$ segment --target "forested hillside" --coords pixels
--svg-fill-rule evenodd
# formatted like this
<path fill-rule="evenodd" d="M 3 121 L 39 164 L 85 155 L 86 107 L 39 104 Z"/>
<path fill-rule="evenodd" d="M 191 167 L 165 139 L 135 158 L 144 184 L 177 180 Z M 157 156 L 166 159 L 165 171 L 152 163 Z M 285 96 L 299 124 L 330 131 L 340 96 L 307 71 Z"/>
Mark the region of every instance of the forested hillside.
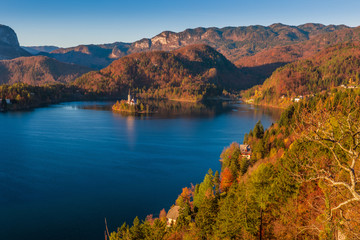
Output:
<path fill-rule="evenodd" d="M 204 45 L 193 45 L 170 52 L 165 52 L 159 51 L 133 54 L 122 58 L 114 62 L 108 67 L 99 71 L 90 72 L 77 79 L 74 84 L 78 87 L 86 90 L 91 94 L 114 96 L 126 96 L 130 88 L 140 97 L 145 98 L 197 100 L 201 100 L 207 97 L 221 95 L 224 89 L 229 91 L 236 90 L 245 89 L 256 84 L 246 71 L 241 71 L 230 62 L 226 58 L 211 47 Z"/>
<path fill-rule="evenodd" d="M 203 182 L 195 186 L 185 187 L 174 204 L 179 207 L 179 215 L 175 224 L 167 228 L 164 210 L 156 220 L 150 216 L 142 222 L 136 217 L 131 227 L 125 224 L 109 235 L 111 240 L 130 239 L 360 239 L 360 207 L 359 167 L 360 155 L 359 147 L 360 139 L 360 90 L 342 90 L 320 95 L 291 106 L 284 111 L 279 121 L 264 131 L 260 121 L 245 137 L 244 142 L 251 146 L 252 154 L 250 159 L 243 158 L 238 143 L 233 143 L 221 153 L 221 173 L 209 171 Z"/>
<path fill-rule="evenodd" d="M 267 104 L 281 106 L 286 106 L 291 103 L 292 99 L 301 95 L 305 97 L 311 96 L 322 91 L 327 91 L 339 86 L 344 85 L 344 87 L 357 87 L 360 83 L 360 44 L 350 43 L 334 45 L 318 53 L 310 58 L 292 63 L 278 69 L 262 84 L 244 92 L 243 96 L 246 100 L 251 101 L 257 104 Z"/>

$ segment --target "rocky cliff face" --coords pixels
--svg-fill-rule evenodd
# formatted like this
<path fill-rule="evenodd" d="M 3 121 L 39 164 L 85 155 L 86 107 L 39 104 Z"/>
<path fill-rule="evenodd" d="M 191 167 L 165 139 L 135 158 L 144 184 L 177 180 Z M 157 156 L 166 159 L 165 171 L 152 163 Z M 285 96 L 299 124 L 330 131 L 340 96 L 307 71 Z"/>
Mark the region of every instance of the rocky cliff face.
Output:
<path fill-rule="evenodd" d="M 16 33 L 15 34 L 14 30 L 9 27 L 4 25 L 0 25 L 0 41 L 2 44 L 6 44 L 12 46 L 19 46 L 19 44 Z"/>
<path fill-rule="evenodd" d="M 0 25 L 0 60 L 7 59 L 11 59 L 23 56 L 30 56 L 31 54 L 26 51 L 19 46 L 19 44 L 17 36 L 13 29 L 9 27 L 4 25 Z"/>

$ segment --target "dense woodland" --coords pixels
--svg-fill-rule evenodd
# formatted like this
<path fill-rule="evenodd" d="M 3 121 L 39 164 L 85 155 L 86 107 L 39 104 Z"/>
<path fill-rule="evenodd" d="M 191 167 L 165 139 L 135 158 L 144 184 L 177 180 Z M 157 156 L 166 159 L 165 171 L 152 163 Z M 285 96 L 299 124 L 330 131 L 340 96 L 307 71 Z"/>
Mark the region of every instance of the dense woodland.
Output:
<path fill-rule="evenodd" d="M 295 62 L 279 68 L 274 72 L 270 78 L 265 81 L 263 85 L 256 86 L 244 92 L 243 97 L 248 100 L 250 99 L 257 104 L 265 104 L 285 106 L 291 104 L 291 100 L 297 96 L 301 95 L 305 97 L 311 96 L 322 91 L 328 91 L 334 88 L 343 85 L 346 87 L 357 87 L 360 83 L 360 45 L 354 43 L 338 44 L 326 49 L 307 59 Z"/>
<path fill-rule="evenodd" d="M 359 167 L 360 155 L 359 147 L 360 141 L 360 90 L 342 90 L 323 94 L 293 105 L 284 110 L 279 121 L 265 131 L 260 121 L 245 137 L 244 142 L 251 145 L 253 153 L 249 161 L 241 156 L 238 143 L 233 143 L 221 153 L 221 173 L 210 171 L 206 175 L 203 182 L 194 186 L 184 188 L 175 203 L 180 208 L 178 220 L 174 225 L 167 227 L 164 209 L 160 214 L 155 220 L 151 215 L 141 222 L 137 217 L 131 226 L 124 224 L 109 236 L 111 240 L 128 239 L 339 239 L 360 239 L 360 207 Z"/>
<path fill-rule="evenodd" d="M 3 84 L 5 85 L 0 85 L 0 110 L 6 111 L 7 110 L 14 110 L 27 109 L 37 107 L 44 106 L 48 104 L 56 103 L 64 101 L 71 101 L 85 99 L 83 91 L 73 86 L 67 86 L 63 84 L 57 84 L 38 86 L 34 86 L 23 83 L 16 83 L 12 85 Z M 7 104 L 6 99 L 11 100 L 11 104 Z"/>

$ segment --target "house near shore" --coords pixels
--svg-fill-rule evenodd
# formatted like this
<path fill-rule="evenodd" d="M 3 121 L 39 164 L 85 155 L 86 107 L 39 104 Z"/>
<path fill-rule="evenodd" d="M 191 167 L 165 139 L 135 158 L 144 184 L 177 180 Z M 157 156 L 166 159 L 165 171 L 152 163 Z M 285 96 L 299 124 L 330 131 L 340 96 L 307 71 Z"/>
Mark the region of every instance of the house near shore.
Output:
<path fill-rule="evenodd" d="M 180 206 L 175 206 L 171 207 L 166 216 L 167 220 L 167 226 L 170 226 L 175 224 L 177 220 L 177 219 L 179 216 L 179 212 Z"/>
<path fill-rule="evenodd" d="M 304 97 L 300 95 L 300 96 L 293 98 L 294 103 L 295 102 L 298 102 L 304 99 Z"/>
<path fill-rule="evenodd" d="M 137 101 L 135 97 L 131 95 L 130 89 L 128 95 L 128 99 L 127 103 L 130 105 L 136 105 L 137 103 Z"/>
<path fill-rule="evenodd" d="M 246 144 L 240 144 L 239 146 L 240 148 L 241 156 L 247 159 L 250 159 L 251 157 L 252 152 L 251 149 L 250 145 Z"/>

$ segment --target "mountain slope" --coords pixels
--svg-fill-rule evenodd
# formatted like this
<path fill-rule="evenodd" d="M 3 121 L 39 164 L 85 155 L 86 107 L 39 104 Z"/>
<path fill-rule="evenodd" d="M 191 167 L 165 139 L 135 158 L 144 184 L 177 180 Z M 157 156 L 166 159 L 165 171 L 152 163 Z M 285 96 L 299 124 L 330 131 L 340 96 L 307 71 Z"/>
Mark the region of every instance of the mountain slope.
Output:
<path fill-rule="evenodd" d="M 360 83 L 360 45 L 353 43 L 345 43 L 330 47 L 314 55 L 310 58 L 298 61 L 287 65 L 275 71 L 261 86 L 257 86 L 247 91 L 242 95 L 247 99 L 252 99 L 257 103 L 278 105 L 284 104 L 288 104 L 290 99 L 300 95 L 310 95 L 342 85 L 358 86 Z"/>
<path fill-rule="evenodd" d="M 99 71 L 88 73 L 76 80 L 74 84 L 79 87 L 85 89 L 89 92 L 101 94 L 109 94 L 117 96 L 123 96 L 127 94 L 128 89 L 137 89 L 137 93 L 143 97 L 168 98 L 183 98 L 197 100 L 205 96 L 214 95 L 218 95 L 224 89 L 244 89 L 254 84 L 246 72 L 241 71 L 237 68 L 222 55 L 212 48 L 205 45 L 192 45 L 170 52 L 158 51 L 132 54 L 115 61 L 108 67 Z"/>
<path fill-rule="evenodd" d="M 11 84 L 19 82 L 25 83 L 33 85 L 40 85 L 48 83 L 64 83 L 73 81 L 76 78 L 87 72 L 92 71 L 89 68 L 72 64 L 63 63 L 58 61 L 54 59 L 43 56 L 34 56 L 30 57 L 22 57 L 10 60 L 0 60 L 0 84 Z"/>
<path fill-rule="evenodd" d="M 0 60 L 7 59 L 11 59 L 23 56 L 29 56 L 32 55 L 20 47 L 17 36 L 13 29 L 7 26 L 3 25 L 0 24 Z"/>

